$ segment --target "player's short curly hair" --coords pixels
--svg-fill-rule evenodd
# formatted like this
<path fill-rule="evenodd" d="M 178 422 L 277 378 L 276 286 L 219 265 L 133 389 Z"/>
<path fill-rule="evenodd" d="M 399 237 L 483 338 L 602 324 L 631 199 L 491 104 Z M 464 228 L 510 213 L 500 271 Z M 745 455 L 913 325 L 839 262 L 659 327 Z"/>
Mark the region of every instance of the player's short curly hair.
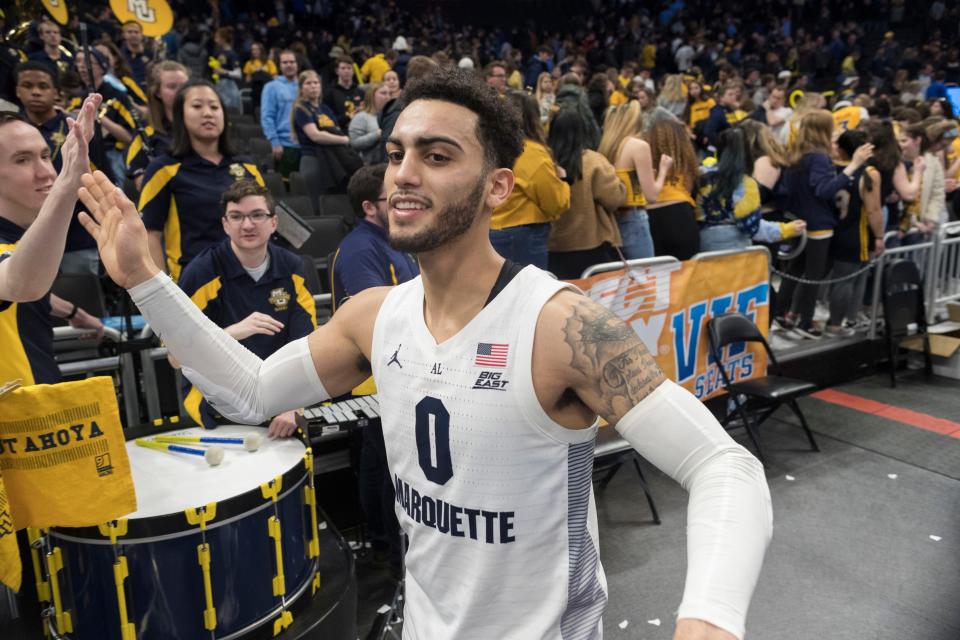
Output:
<path fill-rule="evenodd" d="M 493 88 L 484 83 L 475 73 L 455 68 L 438 70 L 410 83 L 405 89 L 400 104 L 404 108 L 418 100 L 435 100 L 449 102 L 463 107 L 477 114 L 476 136 L 484 151 L 485 169 L 512 168 L 516 159 L 523 152 L 524 140 L 520 116 L 510 102 L 500 97 Z"/>

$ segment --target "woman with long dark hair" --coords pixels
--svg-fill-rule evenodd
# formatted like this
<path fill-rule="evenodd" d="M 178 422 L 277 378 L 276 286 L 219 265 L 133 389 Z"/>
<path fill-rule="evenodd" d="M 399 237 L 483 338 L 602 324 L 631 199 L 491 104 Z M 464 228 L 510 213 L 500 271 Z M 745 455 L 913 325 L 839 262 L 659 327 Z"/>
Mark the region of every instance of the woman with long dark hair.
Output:
<path fill-rule="evenodd" d="M 564 169 L 571 185 L 570 209 L 552 224 L 549 239 L 549 270 L 560 279 L 578 278 L 585 269 L 593 265 L 618 259 L 616 248 L 622 243 L 616 217 L 617 209 L 623 205 L 627 191 L 612 164 L 602 155 L 587 148 L 587 136 L 583 120 L 574 110 L 566 109 L 556 113 L 551 122 L 548 143 L 558 164 Z"/>
<path fill-rule="evenodd" d="M 550 230 L 550 223 L 560 217 L 570 206 L 570 189 L 563 169 L 557 167 L 546 145 L 546 140 L 540 122 L 540 109 L 535 97 L 519 91 L 510 91 L 506 98 L 520 114 L 525 138 L 523 151 L 514 164 L 515 185 L 507 200 L 492 212 L 490 236 L 491 242 L 500 255 L 522 265 L 532 264 L 547 270 L 548 256 L 547 246 Z"/>
<path fill-rule="evenodd" d="M 881 203 L 884 203 L 885 226 L 886 230 L 894 230 L 899 227 L 903 210 L 898 200 L 903 201 L 908 206 L 921 196 L 921 183 L 925 168 L 925 159 L 923 155 L 914 158 L 909 172 L 892 126 L 889 122 L 872 120 L 861 126 L 868 137 L 868 142 L 875 148 L 869 163 L 880 172 L 881 181 L 880 190 Z"/>
<path fill-rule="evenodd" d="M 247 158 L 235 154 L 228 136 L 229 118 L 218 93 L 209 81 L 195 80 L 181 87 L 177 93 L 173 104 L 172 143 L 169 152 L 152 161 L 145 171 L 139 206 L 147 231 L 151 255 L 158 266 L 169 271 L 172 278 L 177 279 L 181 270 L 193 257 L 224 238 L 219 199 L 222 192 L 237 180 L 252 179 L 263 185 L 263 180 L 255 164 Z"/>
<path fill-rule="evenodd" d="M 744 132 L 739 127 L 733 127 L 722 132 L 719 137 L 719 160 L 714 167 L 703 174 L 697 196 L 697 218 L 700 223 L 700 251 L 710 251 L 747 248 L 754 239 L 764 242 L 776 242 L 799 234 L 805 227 L 803 220 L 787 223 L 775 223 L 763 219 L 760 187 L 756 180 L 748 174 L 748 156 Z"/>
<path fill-rule="evenodd" d="M 855 334 L 858 312 L 862 303 L 868 279 L 867 272 L 849 278 L 875 255 L 883 250 L 883 225 L 880 194 L 880 172 L 868 163 L 855 171 L 851 177 L 850 184 L 843 189 L 836 201 L 838 205 L 838 220 L 830 244 L 829 253 L 832 264 L 830 278 L 847 278 L 830 285 L 829 301 L 830 315 L 824 333 L 829 337 L 849 337 Z M 862 130 L 849 130 L 840 135 L 836 143 L 838 159 L 842 162 L 849 162 L 856 153 L 858 148 L 868 142 L 868 135 Z"/>

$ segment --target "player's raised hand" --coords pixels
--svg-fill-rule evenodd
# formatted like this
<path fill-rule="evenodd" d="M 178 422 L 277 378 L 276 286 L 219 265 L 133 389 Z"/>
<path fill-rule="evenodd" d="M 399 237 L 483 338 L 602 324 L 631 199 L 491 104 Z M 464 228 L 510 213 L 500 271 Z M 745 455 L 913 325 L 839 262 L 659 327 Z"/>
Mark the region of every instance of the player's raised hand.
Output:
<path fill-rule="evenodd" d="M 128 289 L 153 277 L 159 270 L 150 258 L 146 230 L 134 205 L 102 172 L 98 171 L 93 174 L 82 175 L 82 186 L 79 190 L 79 197 L 89 212 L 80 212 L 79 221 L 97 242 L 102 262 L 110 277 L 120 286 Z"/>

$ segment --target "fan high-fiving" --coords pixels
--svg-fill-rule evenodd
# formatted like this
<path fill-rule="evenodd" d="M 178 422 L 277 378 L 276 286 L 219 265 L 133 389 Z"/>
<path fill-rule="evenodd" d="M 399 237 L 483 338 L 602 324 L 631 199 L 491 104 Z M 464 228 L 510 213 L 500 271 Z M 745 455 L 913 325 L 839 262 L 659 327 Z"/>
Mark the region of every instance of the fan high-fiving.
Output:
<path fill-rule="evenodd" d="M 80 222 L 96 241 L 103 265 L 112 279 L 120 286 L 128 289 L 153 277 L 159 270 L 150 258 L 147 243 L 147 234 L 136 207 L 119 188 L 113 185 L 104 173 L 97 171 L 82 177 L 82 186 L 77 194 L 90 213 L 81 213 L 79 217 Z"/>

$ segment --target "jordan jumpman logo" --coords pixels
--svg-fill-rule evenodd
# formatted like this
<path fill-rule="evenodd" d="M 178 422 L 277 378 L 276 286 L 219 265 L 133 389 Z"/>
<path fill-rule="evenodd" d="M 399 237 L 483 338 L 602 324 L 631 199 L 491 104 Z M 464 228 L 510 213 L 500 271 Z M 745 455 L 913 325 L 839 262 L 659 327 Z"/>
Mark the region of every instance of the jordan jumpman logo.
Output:
<path fill-rule="evenodd" d="M 400 344 L 389 361 L 388 362 L 388 368 L 391 364 L 396 363 L 401 369 L 403 368 L 398 358 L 399 351 L 403 344 Z"/>

